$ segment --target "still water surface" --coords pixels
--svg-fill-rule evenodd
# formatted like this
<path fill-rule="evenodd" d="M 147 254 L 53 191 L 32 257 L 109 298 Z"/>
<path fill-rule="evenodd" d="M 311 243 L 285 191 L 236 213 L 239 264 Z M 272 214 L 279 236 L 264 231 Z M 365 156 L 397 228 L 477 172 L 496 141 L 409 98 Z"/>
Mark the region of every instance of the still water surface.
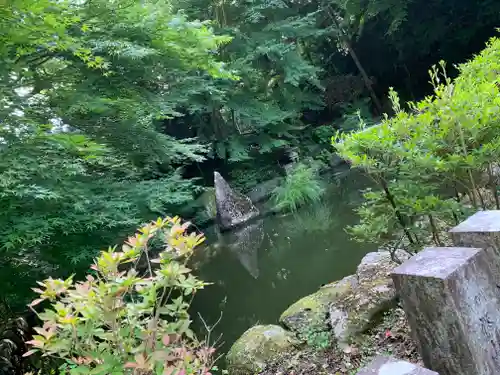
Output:
<path fill-rule="evenodd" d="M 351 240 L 344 228 L 357 222 L 353 209 L 361 200 L 360 189 L 366 186 L 366 181 L 360 176 L 350 172 L 341 178 L 337 177 L 329 183 L 324 199 L 313 206 L 305 207 L 294 214 L 279 216 L 268 216 L 234 233 L 217 234 L 206 231 L 209 245 L 201 250 L 197 260 L 196 273 L 198 277 L 213 284 L 197 294 L 192 306 L 195 328 L 203 327 L 197 313 L 210 325 L 218 321 L 222 310 L 222 318 L 211 335 L 212 339 L 222 334 L 220 353 L 226 352 L 234 341 L 247 329 L 256 324 L 276 324 L 281 313 L 291 304 L 302 297 L 314 292 L 323 284 L 337 280 L 352 273 L 363 256 L 374 249 L 373 245 L 361 244 Z"/>

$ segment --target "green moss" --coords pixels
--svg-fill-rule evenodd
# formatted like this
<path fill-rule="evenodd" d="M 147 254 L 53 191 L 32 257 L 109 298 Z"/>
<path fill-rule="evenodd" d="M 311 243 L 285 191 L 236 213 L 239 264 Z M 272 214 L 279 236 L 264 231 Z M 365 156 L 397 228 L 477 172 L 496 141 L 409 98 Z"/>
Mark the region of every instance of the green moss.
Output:
<path fill-rule="evenodd" d="M 347 330 L 345 337 L 351 337 L 364 332 L 377 323 L 377 319 L 382 313 L 387 311 L 395 306 L 396 298 L 395 290 L 387 284 L 391 281 L 387 277 L 382 277 L 359 284 L 354 293 L 345 294 L 337 302 L 338 307 L 347 312 Z"/>
<path fill-rule="evenodd" d="M 286 327 L 296 332 L 300 335 L 313 331 L 323 331 L 328 329 L 326 319 L 330 303 L 334 302 L 341 296 L 349 292 L 351 288 L 350 285 L 344 284 L 340 285 L 336 283 L 331 284 L 322 288 L 317 292 L 303 298 L 291 305 L 280 317 L 279 321 Z"/>
<path fill-rule="evenodd" d="M 299 343 L 293 334 L 276 325 L 257 325 L 246 331 L 233 345 L 226 356 L 229 371 L 231 375 L 252 375 L 263 370 L 266 364 L 284 353 L 287 353 L 294 350 Z"/>

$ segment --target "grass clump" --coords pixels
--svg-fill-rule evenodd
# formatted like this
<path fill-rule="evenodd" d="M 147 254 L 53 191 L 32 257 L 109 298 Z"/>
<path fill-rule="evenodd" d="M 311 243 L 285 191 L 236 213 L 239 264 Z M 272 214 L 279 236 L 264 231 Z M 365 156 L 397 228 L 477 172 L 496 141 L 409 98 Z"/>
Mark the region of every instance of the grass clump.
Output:
<path fill-rule="evenodd" d="M 295 211 L 301 206 L 308 203 L 319 201 L 324 192 L 324 189 L 317 175 L 317 169 L 312 166 L 307 165 L 303 163 L 298 163 L 287 175 L 283 185 L 274 189 L 273 193 L 273 197 L 277 210 L 282 211 Z"/>

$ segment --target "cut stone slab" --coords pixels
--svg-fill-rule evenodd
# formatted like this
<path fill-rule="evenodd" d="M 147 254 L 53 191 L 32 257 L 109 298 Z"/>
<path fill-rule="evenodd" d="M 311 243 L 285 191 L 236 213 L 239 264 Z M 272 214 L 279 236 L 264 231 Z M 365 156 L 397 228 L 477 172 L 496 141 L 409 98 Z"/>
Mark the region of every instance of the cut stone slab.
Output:
<path fill-rule="evenodd" d="M 232 375 L 253 375 L 259 373 L 265 369 L 266 364 L 277 358 L 281 355 L 295 350 L 299 343 L 293 334 L 279 326 L 273 325 L 257 325 L 246 331 L 233 345 L 226 356 L 229 373 Z"/>
<path fill-rule="evenodd" d="M 259 211 L 253 204 L 251 200 L 247 197 L 234 191 L 218 172 L 214 172 L 214 180 L 216 204 L 217 218 L 221 230 L 229 230 L 259 215 Z"/>
<path fill-rule="evenodd" d="M 480 211 L 474 214 L 458 225 L 450 230 L 449 232 L 455 246 L 476 247 L 494 246 L 498 250 L 500 243 L 500 210 L 490 210 L 486 211 Z"/>
<path fill-rule="evenodd" d="M 461 247 L 467 247 L 484 248 L 491 259 L 492 263 L 496 266 L 495 272 L 497 276 L 497 280 L 500 285 L 500 210 L 489 210 L 487 211 L 480 211 L 474 214 L 458 225 L 449 231 L 454 246 Z"/>
<path fill-rule="evenodd" d="M 359 371 L 356 375 L 439 375 L 438 373 L 421 367 L 412 363 L 391 357 L 381 356 L 377 356 L 366 366 Z"/>
<path fill-rule="evenodd" d="M 426 248 L 395 269 L 392 274 L 396 289 L 401 297 L 403 306 L 411 329 L 417 340 L 425 366 L 438 372 L 442 375 L 489 375 L 500 374 L 500 295 L 494 274 L 494 268 L 487 253 L 483 249 L 450 247 L 451 248 Z"/>

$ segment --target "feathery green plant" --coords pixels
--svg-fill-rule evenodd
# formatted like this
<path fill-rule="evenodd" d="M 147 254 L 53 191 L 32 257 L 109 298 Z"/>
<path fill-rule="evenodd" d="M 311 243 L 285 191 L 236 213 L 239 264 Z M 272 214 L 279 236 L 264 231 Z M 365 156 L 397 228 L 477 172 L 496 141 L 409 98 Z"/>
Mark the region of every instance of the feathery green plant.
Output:
<path fill-rule="evenodd" d="M 302 163 L 300 163 L 292 167 L 285 179 L 283 185 L 274 189 L 273 193 L 273 197 L 276 207 L 276 209 L 286 211 L 295 211 L 301 206 L 307 203 L 318 201 L 324 192 L 324 188 L 322 187 L 315 168 Z"/>

